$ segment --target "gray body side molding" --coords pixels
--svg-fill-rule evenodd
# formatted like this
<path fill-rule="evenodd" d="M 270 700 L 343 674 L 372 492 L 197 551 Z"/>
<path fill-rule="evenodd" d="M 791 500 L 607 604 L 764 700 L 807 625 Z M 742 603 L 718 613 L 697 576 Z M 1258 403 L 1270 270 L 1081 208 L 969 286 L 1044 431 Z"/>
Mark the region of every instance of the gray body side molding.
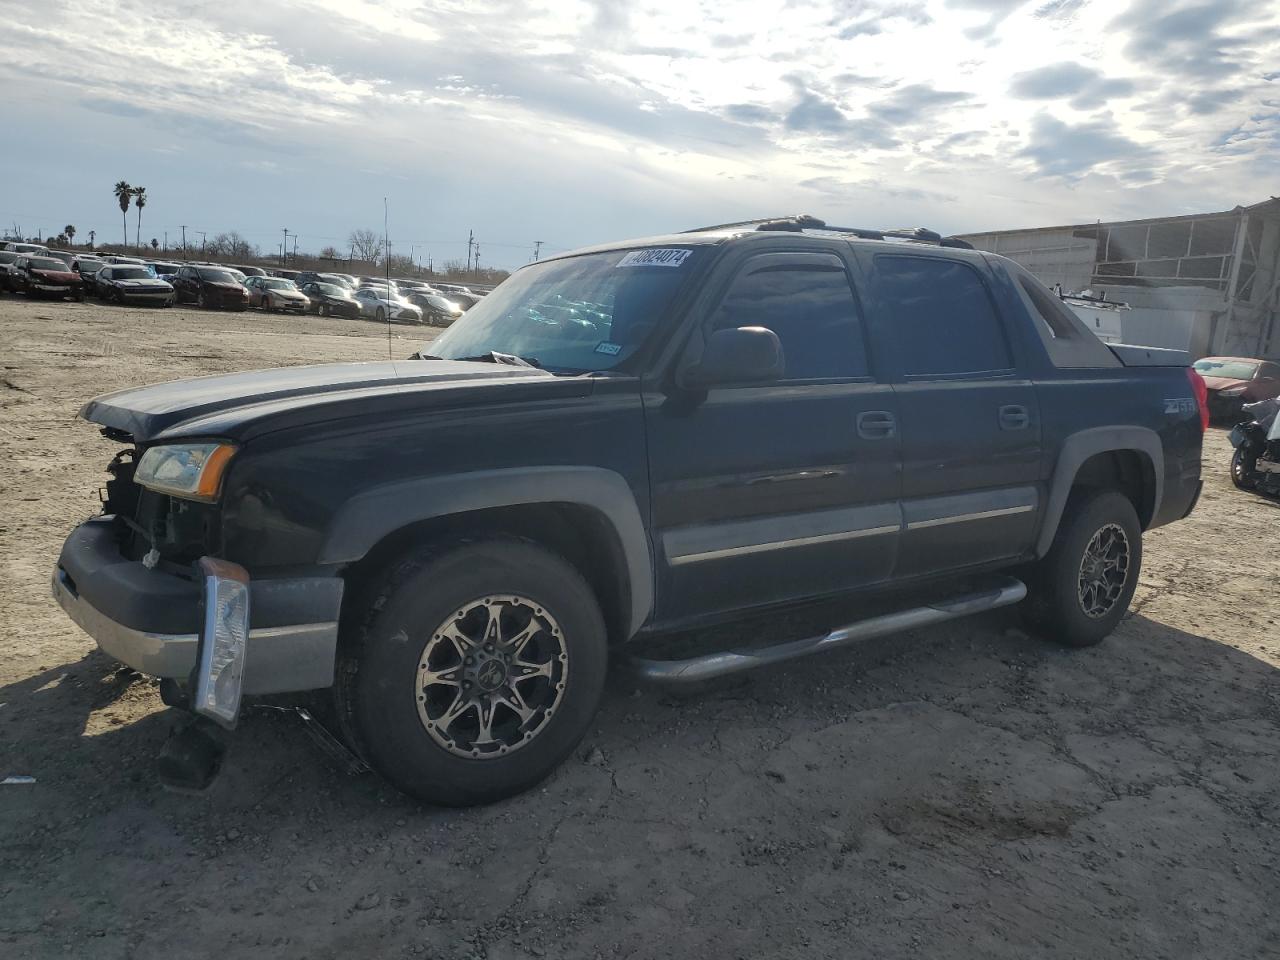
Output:
<path fill-rule="evenodd" d="M 537 503 L 569 503 L 588 507 L 600 513 L 614 530 L 625 559 L 630 593 L 629 635 L 633 635 L 651 615 L 654 599 L 653 567 L 649 541 L 632 489 L 620 474 L 601 467 L 535 467 L 475 472 L 403 481 L 376 487 L 355 496 L 338 511 L 321 551 L 320 561 L 327 564 L 350 563 L 360 559 L 385 536 L 411 523 L 464 512 Z"/>
<path fill-rule="evenodd" d="M 1162 501 L 1165 471 L 1162 442 L 1157 434 L 1149 428 L 1127 425 L 1117 425 L 1092 428 L 1072 434 L 1064 441 L 1052 476 L 1042 525 L 1036 545 L 1036 557 L 1044 557 L 1052 544 L 1072 485 L 1081 465 L 1092 456 L 1105 452 L 1134 450 L 1146 455 L 1153 471 L 1155 486 L 1151 517 L 1157 516 Z"/>

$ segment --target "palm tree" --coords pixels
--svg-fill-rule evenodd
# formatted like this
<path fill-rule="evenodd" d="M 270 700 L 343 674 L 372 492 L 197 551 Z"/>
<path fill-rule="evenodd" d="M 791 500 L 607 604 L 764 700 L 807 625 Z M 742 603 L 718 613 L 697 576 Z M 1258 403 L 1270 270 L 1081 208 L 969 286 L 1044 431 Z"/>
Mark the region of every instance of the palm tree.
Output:
<path fill-rule="evenodd" d="M 153 250 L 158 250 L 160 245 L 158 238 L 152 238 L 150 242 L 151 246 Z"/>
<path fill-rule="evenodd" d="M 96 238 L 96 231 L 92 229 L 89 233 L 89 245 L 90 249 L 93 249 Z"/>
<path fill-rule="evenodd" d="M 140 249 L 141 248 L 140 237 L 140 232 L 141 212 L 146 203 L 146 187 L 136 187 L 132 190 L 134 197 L 134 203 L 137 209 L 137 232 L 135 241 L 135 245 Z"/>
<path fill-rule="evenodd" d="M 114 186 L 113 191 L 122 212 L 122 220 L 124 236 L 124 245 L 127 250 L 127 212 L 133 195 L 131 186 L 127 181 L 121 180 Z"/>
<path fill-rule="evenodd" d="M 69 245 L 74 245 L 74 237 L 76 233 L 76 228 L 72 225 L 68 224 L 64 228 L 63 232 L 67 238 Z"/>

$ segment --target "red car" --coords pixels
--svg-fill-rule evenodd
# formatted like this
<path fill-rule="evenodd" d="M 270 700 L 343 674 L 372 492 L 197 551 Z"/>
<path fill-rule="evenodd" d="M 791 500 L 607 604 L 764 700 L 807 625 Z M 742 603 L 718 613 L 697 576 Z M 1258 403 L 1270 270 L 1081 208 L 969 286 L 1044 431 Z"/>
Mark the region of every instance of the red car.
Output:
<path fill-rule="evenodd" d="M 70 296 L 81 302 L 84 298 L 83 283 L 79 274 L 71 270 L 66 263 L 52 256 L 18 256 L 11 270 L 10 283 L 15 290 L 23 292 L 30 297 L 55 297 L 61 299 Z"/>
<path fill-rule="evenodd" d="M 1194 369 L 1203 377 L 1207 389 L 1210 415 L 1215 419 L 1241 418 L 1241 405 L 1280 396 L 1280 363 L 1252 358 L 1228 357 L 1208 357 L 1194 362 Z"/>

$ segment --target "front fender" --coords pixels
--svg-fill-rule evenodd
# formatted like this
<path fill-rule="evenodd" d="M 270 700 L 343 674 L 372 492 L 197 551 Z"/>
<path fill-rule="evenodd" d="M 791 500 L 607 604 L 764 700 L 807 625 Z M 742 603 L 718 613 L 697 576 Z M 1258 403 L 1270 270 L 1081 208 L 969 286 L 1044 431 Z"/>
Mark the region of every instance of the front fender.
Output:
<path fill-rule="evenodd" d="M 588 507 L 600 513 L 613 527 L 625 559 L 630 596 L 630 633 L 634 634 L 652 613 L 654 594 L 653 564 L 650 544 L 635 497 L 625 479 L 616 472 L 598 467 L 553 466 L 482 471 L 401 481 L 372 488 L 353 497 L 340 508 L 329 527 L 320 552 L 321 564 L 346 564 L 361 559 L 386 536 L 410 524 L 464 512 L 539 503 L 569 503 Z"/>

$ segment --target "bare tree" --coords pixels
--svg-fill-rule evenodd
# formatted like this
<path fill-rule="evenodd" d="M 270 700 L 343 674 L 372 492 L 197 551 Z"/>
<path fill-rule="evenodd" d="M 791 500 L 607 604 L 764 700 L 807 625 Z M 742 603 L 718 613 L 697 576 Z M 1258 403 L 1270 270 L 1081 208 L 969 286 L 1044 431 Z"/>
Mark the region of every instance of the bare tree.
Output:
<path fill-rule="evenodd" d="M 252 259 L 258 256 L 258 250 L 236 231 L 231 231 L 219 234 L 209 241 L 208 248 L 215 255 L 238 260 Z"/>
<path fill-rule="evenodd" d="M 332 246 L 327 246 L 322 248 L 319 254 L 320 258 L 331 260 L 345 259 L 340 251 L 336 248 Z"/>
<path fill-rule="evenodd" d="M 353 251 L 355 258 L 375 263 L 379 260 L 383 251 L 383 237 L 374 231 L 367 229 L 357 229 L 350 232 L 348 242 Z"/>

